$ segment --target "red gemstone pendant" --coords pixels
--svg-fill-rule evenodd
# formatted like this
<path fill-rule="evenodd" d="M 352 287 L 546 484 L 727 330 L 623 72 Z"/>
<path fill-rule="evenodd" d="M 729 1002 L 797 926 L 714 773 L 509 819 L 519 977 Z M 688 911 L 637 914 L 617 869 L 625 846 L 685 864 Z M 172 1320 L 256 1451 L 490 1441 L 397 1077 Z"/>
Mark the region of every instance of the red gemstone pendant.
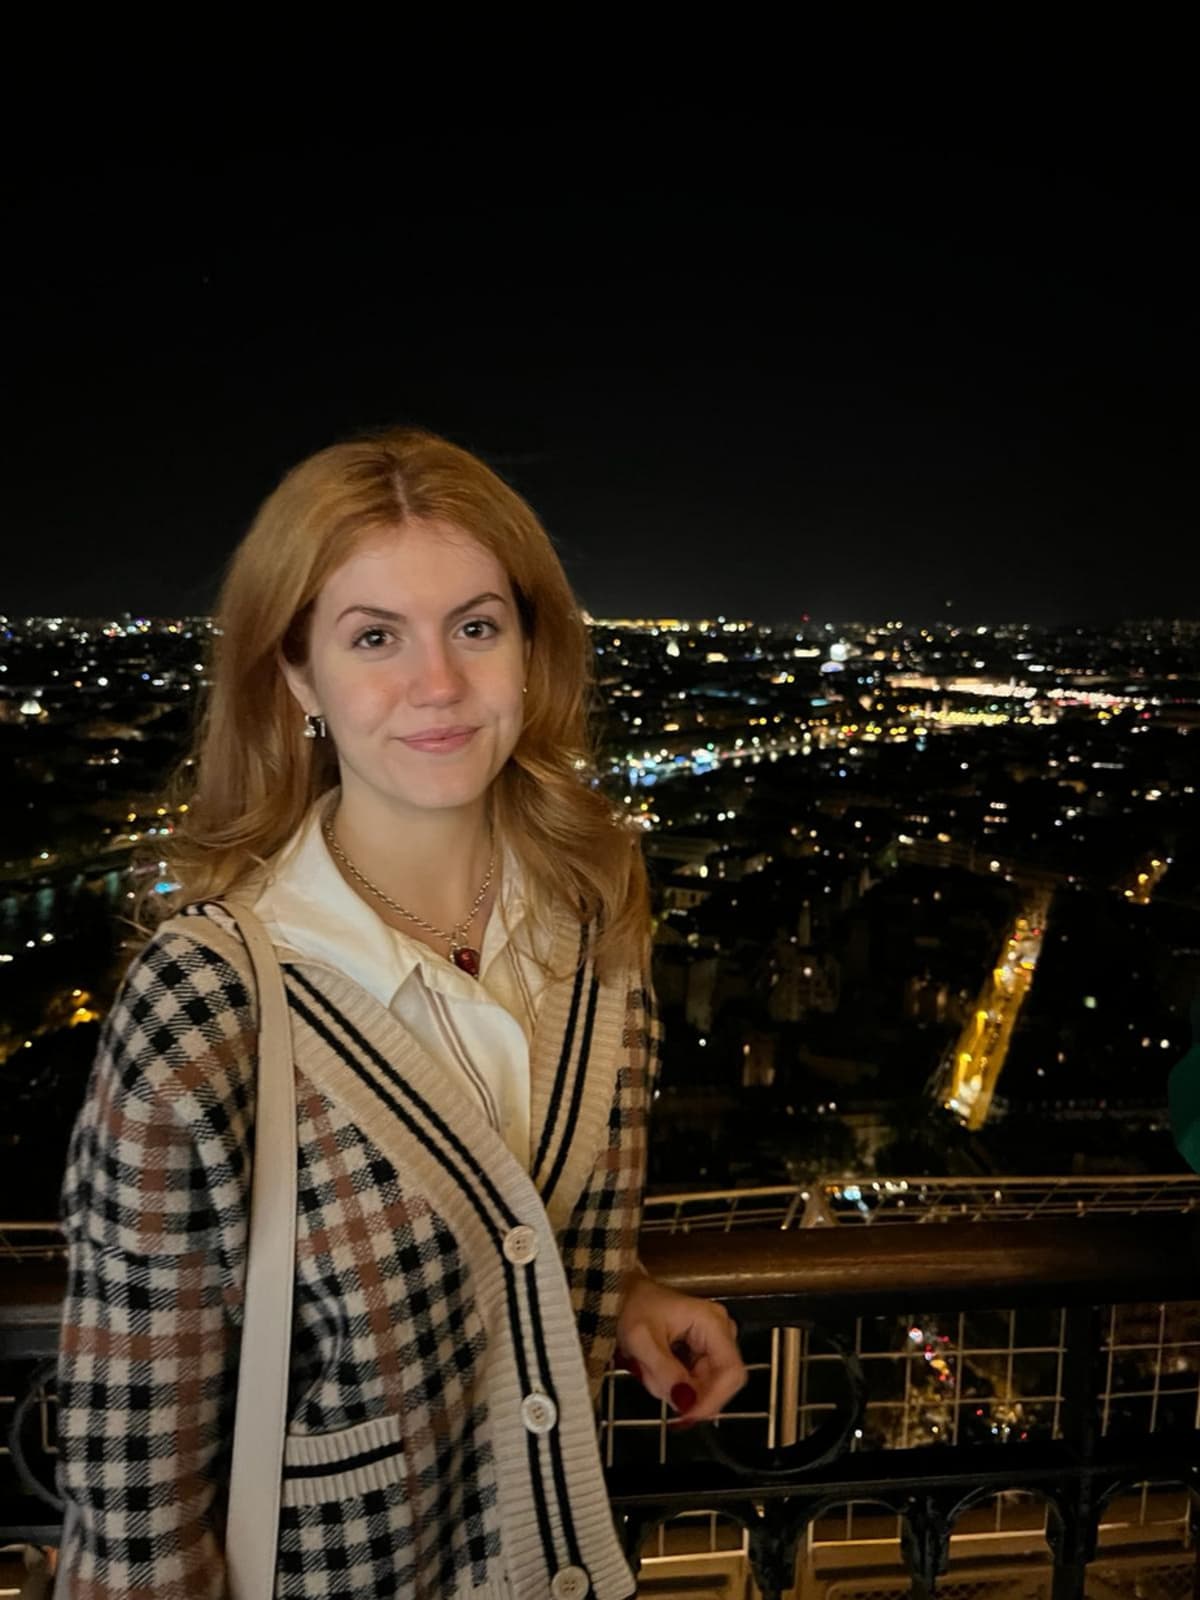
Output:
<path fill-rule="evenodd" d="M 478 979 L 480 970 L 480 956 L 478 951 L 470 947 L 457 947 L 452 950 L 452 959 L 455 965 L 472 977 Z"/>

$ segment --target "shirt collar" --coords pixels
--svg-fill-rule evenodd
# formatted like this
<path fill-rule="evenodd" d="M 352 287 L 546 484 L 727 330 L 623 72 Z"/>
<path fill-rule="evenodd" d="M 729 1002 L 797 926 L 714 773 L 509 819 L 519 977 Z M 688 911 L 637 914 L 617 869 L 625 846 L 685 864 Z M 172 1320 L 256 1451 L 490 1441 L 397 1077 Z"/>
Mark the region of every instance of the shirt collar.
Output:
<path fill-rule="evenodd" d="M 400 986 L 418 970 L 426 984 L 456 996 L 484 1000 L 480 984 L 418 941 L 390 927 L 346 882 L 329 851 L 321 827 L 327 796 L 319 798 L 296 833 L 272 863 L 270 874 L 253 907 L 258 916 L 273 926 L 283 944 L 341 970 L 389 1006 Z M 523 885 L 517 858 L 511 850 L 502 848 L 500 890 L 485 932 L 482 953 L 485 972 L 525 915 Z"/>

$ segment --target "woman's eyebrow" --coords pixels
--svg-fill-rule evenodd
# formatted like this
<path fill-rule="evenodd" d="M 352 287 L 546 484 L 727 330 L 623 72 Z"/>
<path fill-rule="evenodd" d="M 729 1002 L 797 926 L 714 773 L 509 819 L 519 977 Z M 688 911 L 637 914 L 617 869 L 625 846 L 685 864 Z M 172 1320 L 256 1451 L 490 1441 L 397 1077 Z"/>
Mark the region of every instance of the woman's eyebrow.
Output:
<path fill-rule="evenodd" d="M 357 612 L 386 621 L 401 623 L 407 622 L 408 618 L 403 614 L 384 608 L 362 604 L 354 604 L 342 611 L 336 620 L 338 622 L 351 613 Z M 504 605 L 508 603 L 504 597 L 494 592 L 484 592 L 451 609 L 446 615 L 446 620 L 451 620 L 487 602 L 494 602 Z"/>

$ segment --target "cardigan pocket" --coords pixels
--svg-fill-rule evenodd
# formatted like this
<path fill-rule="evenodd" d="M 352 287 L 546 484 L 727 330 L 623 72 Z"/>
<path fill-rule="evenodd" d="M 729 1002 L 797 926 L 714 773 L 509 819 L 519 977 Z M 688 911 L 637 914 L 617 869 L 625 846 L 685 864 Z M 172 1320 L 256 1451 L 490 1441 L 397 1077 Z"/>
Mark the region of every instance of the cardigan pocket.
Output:
<path fill-rule="evenodd" d="M 329 1501 L 344 1500 L 376 1490 L 395 1490 L 405 1487 L 408 1470 L 399 1418 L 389 1415 L 326 1434 L 290 1434 L 285 1438 L 283 1469 L 283 1505 L 292 1507 L 317 1506 Z M 392 1493 L 388 1501 L 407 1498 Z"/>

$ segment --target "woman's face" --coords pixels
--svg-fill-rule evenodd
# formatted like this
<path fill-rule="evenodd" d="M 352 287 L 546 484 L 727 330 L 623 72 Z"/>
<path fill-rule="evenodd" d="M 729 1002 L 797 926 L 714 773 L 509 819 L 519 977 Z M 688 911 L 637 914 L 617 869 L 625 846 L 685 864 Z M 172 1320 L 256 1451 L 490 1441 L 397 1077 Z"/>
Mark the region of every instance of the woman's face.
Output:
<path fill-rule="evenodd" d="M 337 752 L 345 798 L 363 790 L 362 798 L 415 812 L 462 807 L 477 802 L 503 767 L 518 740 L 523 720 L 523 686 L 528 652 L 507 574 L 493 555 L 468 534 L 449 525 L 416 521 L 369 537 L 330 578 L 317 598 L 311 622 L 308 663 L 303 669 L 284 664 L 289 685 L 304 711 L 322 714 Z"/>

